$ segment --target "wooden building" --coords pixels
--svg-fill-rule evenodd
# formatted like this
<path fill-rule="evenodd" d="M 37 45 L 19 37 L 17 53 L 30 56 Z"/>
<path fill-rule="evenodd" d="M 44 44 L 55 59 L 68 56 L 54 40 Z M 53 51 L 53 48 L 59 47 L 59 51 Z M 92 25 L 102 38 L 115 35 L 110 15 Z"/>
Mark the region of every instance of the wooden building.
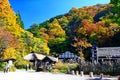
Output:
<path fill-rule="evenodd" d="M 36 70 L 37 71 L 41 71 L 42 69 L 47 67 L 47 65 L 50 65 L 55 63 L 58 62 L 58 58 L 52 57 L 53 56 L 48 56 L 40 54 L 35 53 L 31 53 L 27 55 L 23 58 L 32 62 L 33 62 L 34 66 Z"/>
<path fill-rule="evenodd" d="M 33 66 L 35 67 L 36 71 L 40 68 L 42 68 L 43 63 L 42 62 L 42 61 L 45 57 L 45 55 L 35 53 L 31 53 L 27 55 L 23 58 L 26 60 L 30 60 L 28 61 L 33 62 Z"/>
<path fill-rule="evenodd" d="M 120 60 L 120 47 L 101 47 L 103 48 L 98 48 L 97 51 L 98 60 Z"/>
<path fill-rule="evenodd" d="M 65 53 L 61 53 L 58 57 L 60 59 L 74 59 L 79 57 L 75 54 L 70 52 L 71 51 L 66 51 Z"/>
<path fill-rule="evenodd" d="M 71 63 L 77 63 L 75 62 L 79 63 L 84 60 L 81 59 L 83 58 L 81 58 L 75 54 L 70 52 L 71 51 L 67 51 L 64 53 L 62 53 L 58 55 L 58 59 L 64 62 Z"/>

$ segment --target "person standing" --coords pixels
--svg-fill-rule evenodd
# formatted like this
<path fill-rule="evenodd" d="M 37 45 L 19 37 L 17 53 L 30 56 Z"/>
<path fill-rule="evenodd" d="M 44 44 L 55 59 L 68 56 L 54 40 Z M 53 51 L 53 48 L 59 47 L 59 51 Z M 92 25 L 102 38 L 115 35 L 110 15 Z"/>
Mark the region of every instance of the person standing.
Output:
<path fill-rule="evenodd" d="M 27 64 L 26 66 L 26 70 L 27 72 L 29 68 L 29 64 Z"/>

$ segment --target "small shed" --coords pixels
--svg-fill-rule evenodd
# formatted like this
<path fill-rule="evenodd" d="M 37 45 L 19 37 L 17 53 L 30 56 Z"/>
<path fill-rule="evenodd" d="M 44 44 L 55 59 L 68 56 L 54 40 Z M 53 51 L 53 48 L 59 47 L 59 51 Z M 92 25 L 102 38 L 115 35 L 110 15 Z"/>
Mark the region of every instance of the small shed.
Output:
<path fill-rule="evenodd" d="M 26 60 L 30 60 L 29 61 L 33 62 L 33 65 L 35 68 L 37 72 L 39 68 L 43 65 L 42 61 L 45 57 L 45 55 L 35 53 L 31 53 L 27 55 L 23 58 Z"/>
<path fill-rule="evenodd" d="M 75 54 L 70 52 L 71 51 L 66 51 L 65 53 L 61 53 L 58 57 L 60 59 L 75 59 L 79 57 Z"/>

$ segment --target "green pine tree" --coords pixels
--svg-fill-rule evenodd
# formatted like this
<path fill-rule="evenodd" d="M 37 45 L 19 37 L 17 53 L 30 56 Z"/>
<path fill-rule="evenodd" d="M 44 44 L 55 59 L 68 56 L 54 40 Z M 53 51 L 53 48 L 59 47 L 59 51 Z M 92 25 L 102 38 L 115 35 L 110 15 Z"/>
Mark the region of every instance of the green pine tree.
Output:
<path fill-rule="evenodd" d="M 16 19 L 16 24 L 17 24 L 22 28 L 24 29 L 24 24 L 21 18 L 21 17 L 19 10 L 16 14 L 17 18 Z"/>

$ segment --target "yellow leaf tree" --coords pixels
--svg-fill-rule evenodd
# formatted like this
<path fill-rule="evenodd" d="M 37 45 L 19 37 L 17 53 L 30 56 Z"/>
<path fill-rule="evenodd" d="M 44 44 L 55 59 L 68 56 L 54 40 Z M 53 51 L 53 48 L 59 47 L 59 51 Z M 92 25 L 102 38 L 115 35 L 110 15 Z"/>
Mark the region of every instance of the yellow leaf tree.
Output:
<path fill-rule="evenodd" d="M 10 5 L 8 0 L 0 0 L 0 26 L 7 26 L 5 27 L 10 26 L 15 26 L 16 24 L 16 17 L 15 12 L 14 14 L 12 7 L 11 9 L 11 5 Z"/>
<path fill-rule="evenodd" d="M 4 51 L 4 53 L 2 59 L 7 59 L 12 58 L 16 59 L 16 58 L 18 54 L 18 53 L 14 48 L 10 47 L 8 48 Z"/>

